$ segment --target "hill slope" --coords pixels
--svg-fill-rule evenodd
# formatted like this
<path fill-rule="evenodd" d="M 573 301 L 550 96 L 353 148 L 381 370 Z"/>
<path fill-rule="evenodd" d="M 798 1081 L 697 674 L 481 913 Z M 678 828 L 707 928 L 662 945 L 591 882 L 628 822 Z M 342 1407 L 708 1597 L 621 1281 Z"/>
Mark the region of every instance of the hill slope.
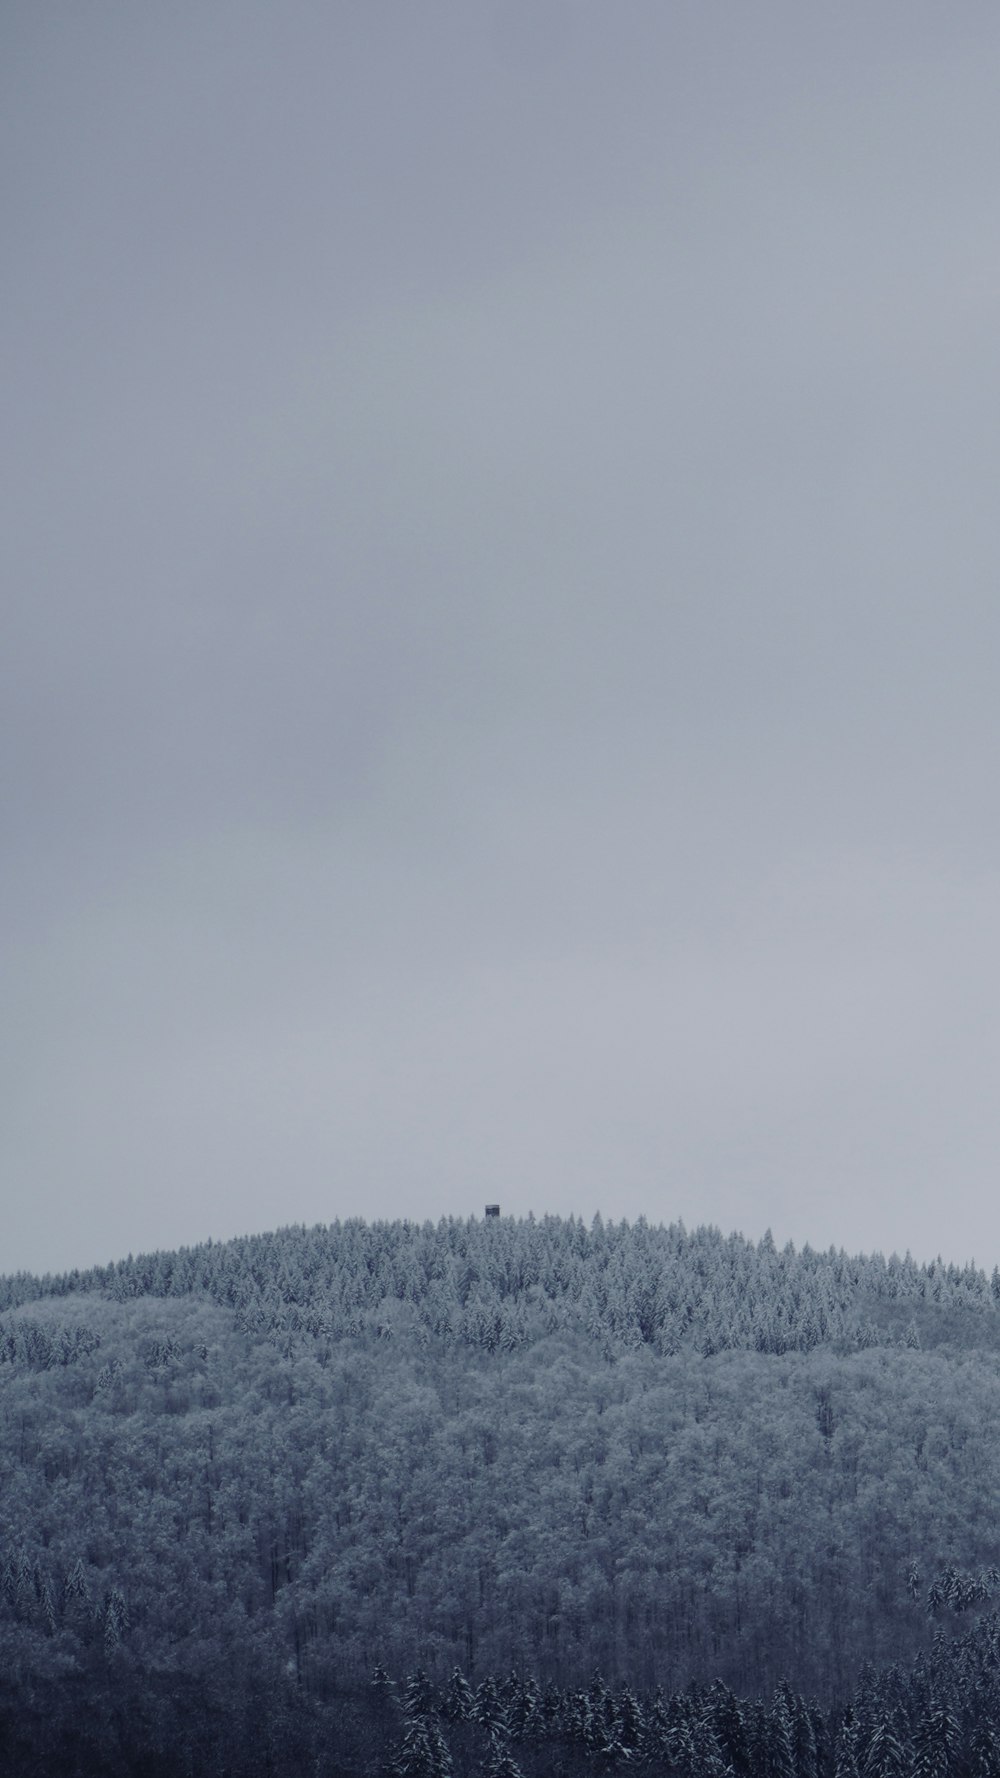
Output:
<path fill-rule="evenodd" d="M 84 1275 L 0 1280 L 0 1640 L 18 1717 L 30 1696 L 114 1698 L 138 1684 L 160 1740 L 180 1695 L 246 1726 L 267 1698 L 272 1722 L 358 1702 L 376 1665 L 398 1676 L 421 1667 L 439 1688 L 456 1666 L 474 1685 L 513 1669 L 564 1691 L 591 1681 L 675 1693 L 717 1681 L 747 1697 L 781 1686 L 843 1705 L 864 1668 L 916 1661 L 987 1608 L 997 1583 L 1000 1406 L 998 1274 L 748 1244 L 710 1230 L 504 1219 L 487 1223 L 334 1225 L 131 1259 Z"/>

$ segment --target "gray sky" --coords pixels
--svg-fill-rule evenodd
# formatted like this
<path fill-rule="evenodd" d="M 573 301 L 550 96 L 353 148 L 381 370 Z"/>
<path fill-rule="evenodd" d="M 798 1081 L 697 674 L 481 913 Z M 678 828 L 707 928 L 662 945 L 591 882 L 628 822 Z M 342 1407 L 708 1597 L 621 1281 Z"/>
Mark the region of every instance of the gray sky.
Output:
<path fill-rule="evenodd" d="M 994 4 L 724 4 L 582 0 L 41 6 L 8 0 L 0 27 L 2 678 L 0 1268 L 55 1269 L 299 1220 L 511 1210 L 704 1221 L 787 1240 L 1000 1261 L 1000 936 L 998 484 L 1000 461 L 1000 14 Z"/>

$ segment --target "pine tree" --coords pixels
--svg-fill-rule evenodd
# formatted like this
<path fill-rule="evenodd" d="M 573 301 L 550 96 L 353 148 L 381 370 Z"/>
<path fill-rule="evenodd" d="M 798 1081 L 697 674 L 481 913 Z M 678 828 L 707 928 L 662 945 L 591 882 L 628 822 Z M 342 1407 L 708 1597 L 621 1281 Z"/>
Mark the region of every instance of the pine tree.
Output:
<path fill-rule="evenodd" d="M 506 1747 L 499 1740 L 492 1740 L 489 1753 L 484 1769 L 487 1778 L 524 1778 L 521 1770 Z"/>
<path fill-rule="evenodd" d="M 768 1770 L 771 1778 L 796 1778 L 792 1724 L 788 1690 L 778 1690 L 768 1714 L 767 1736 L 768 1746 Z"/>
<path fill-rule="evenodd" d="M 732 1778 L 732 1768 L 724 1758 L 714 1731 L 709 1723 L 703 1719 L 696 1723 L 692 1732 L 693 1760 L 691 1767 L 692 1778 Z"/>
<path fill-rule="evenodd" d="M 403 1707 L 408 1717 L 425 1717 L 433 1714 L 436 1708 L 436 1700 L 433 1688 L 423 1668 L 419 1668 L 406 1679 L 403 1695 Z"/>
<path fill-rule="evenodd" d="M 408 1718 L 391 1762 L 391 1771 L 400 1778 L 450 1778 L 452 1767 L 450 1752 L 436 1723 L 430 1718 L 415 1715 Z"/>
<path fill-rule="evenodd" d="M 816 1740 L 810 1712 L 801 1698 L 796 1697 L 793 1702 L 792 1719 L 793 1769 L 797 1778 L 818 1778 L 819 1764 Z"/>
<path fill-rule="evenodd" d="M 666 1752 L 670 1762 L 686 1774 L 694 1775 L 699 1766 L 699 1755 L 690 1726 L 685 1722 L 671 1724 Z"/>
<path fill-rule="evenodd" d="M 564 1697 L 561 1715 L 564 1731 L 569 1738 L 576 1743 L 587 1745 L 592 1731 L 592 1714 L 587 1694 L 580 1692 L 568 1692 Z"/>
<path fill-rule="evenodd" d="M 459 1667 L 455 1666 L 446 1689 L 443 1707 L 444 1716 L 450 1721 L 469 1721 L 473 1715 L 475 1702 L 473 1693 Z"/>
<path fill-rule="evenodd" d="M 63 1597 L 64 1609 L 72 1602 L 78 1602 L 86 1603 L 88 1596 L 88 1591 L 85 1572 L 81 1558 L 77 1557 L 71 1566 L 66 1576 L 63 1586 Z"/>
<path fill-rule="evenodd" d="M 831 1721 L 816 1701 L 812 1699 L 805 1709 L 811 1724 L 816 1755 L 816 1769 L 818 1778 L 825 1778 L 826 1774 L 832 1770 L 832 1750 Z"/>
<path fill-rule="evenodd" d="M 747 1707 L 745 1717 L 750 1772 L 757 1778 L 759 1774 L 765 1774 L 769 1772 L 770 1749 L 770 1729 L 769 1714 L 762 1702 L 758 1701 Z"/>
<path fill-rule="evenodd" d="M 488 1675 L 476 1690 L 473 1711 L 473 1719 L 487 1734 L 505 1737 L 509 1729 L 507 1714 L 500 1697 L 498 1685 L 492 1675 Z"/>
<path fill-rule="evenodd" d="M 14 1604 L 18 1612 L 26 1611 L 34 1595 L 33 1573 L 26 1552 L 22 1546 L 19 1552 L 18 1560 L 14 1572 Z"/>
<path fill-rule="evenodd" d="M 125 1597 L 118 1587 L 113 1587 L 107 1596 L 104 1609 L 104 1645 L 106 1654 L 110 1655 L 122 1642 L 128 1627 L 128 1615 Z"/>
<path fill-rule="evenodd" d="M 749 1778 L 751 1770 L 751 1757 L 743 1709 L 738 1699 L 720 1680 L 716 1680 L 710 1689 L 705 1708 L 724 1759 L 732 1767 L 738 1778 Z"/>
<path fill-rule="evenodd" d="M 860 1778 L 858 1758 L 858 1727 L 853 1708 L 847 1708 L 836 1739 L 834 1754 L 834 1778 Z"/>
<path fill-rule="evenodd" d="M 598 1773 L 610 1772 L 627 1763 L 630 1757 L 616 1730 L 604 1729 L 592 1750 L 595 1769 Z"/>
<path fill-rule="evenodd" d="M 642 1708 L 630 1688 L 625 1687 L 620 1694 L 616 1706 L 619 1736 L 624 1747 L 630 1752 L 638 1748 L 642 1740 L 644 1724 Z"/>
<path fill-rule="evenodd" d="M 543 1732 L 552 1735 L 558 1732 L 563 1719 L 564 1711 L 562 1695 L 553 1681 L 549 1681 L 542 1696 L 540 1706 L 540 1719 Z"/>
<path fill-rule="evenodd" d="M 395 1687 L 387 1672 L 381 1664 L 377 1664 L 372 1672 L 371 1685 L 373 1693 L 380 1704 L 388 1704 L 394 1697 Z"/>
<path fill-rule="evenodd" d="M 1000 1731 L 985 1714 L 977 1724 L 971 1739 L 969 1761 L 970 1778 L 1000 1778 Z"/>
<path fill-rule="evenodd" d="M 944 1778 L 952 1771 L 960 1739 L 959 1725 L 947 1699 L 940 1695 L 932 1695 L 916 1724 L 913 1740 L 913 1778 Z"/>
<path fill-rule="evenodd" d="M 516 1689 L 512 1692 L 507 1705 L 507 1713 L 510 1736 L 516 1740 L 531 1737 L 541 1724 L 541 1695 L 536 1681 L 531 1676 L 522 1680 L 518 1679 Z"/>
<path fill-rule="evenodd" d="M 891 1713 L 887 1711 L 878 1716 L 868 1744 L 863 1767 L 863 1778 L 904 1778 L 907 1766 L 906 1755 Z"/>

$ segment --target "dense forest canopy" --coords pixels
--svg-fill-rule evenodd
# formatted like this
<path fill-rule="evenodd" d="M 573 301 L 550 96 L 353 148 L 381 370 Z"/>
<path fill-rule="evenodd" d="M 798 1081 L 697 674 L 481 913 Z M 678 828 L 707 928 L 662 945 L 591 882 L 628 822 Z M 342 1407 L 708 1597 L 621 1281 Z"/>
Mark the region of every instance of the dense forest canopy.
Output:
<path fill-rule="evenodd" d="M 172 1772 L 226 1743 L 234 1770 L 309 1770 L 324 1746 L 329 1770 L 368 1771 L 394 1756 L 406 1770 L 516 1757 L 523 1770 L 568 1770 L 621 1760 L 692 1771 L 707 1717 L 720 1771 L 772 1769 L 776 1756 L 727 1743 L 722 1697 L 787 1717 L 798 1770 L 881 1772 L 870 1745 L 890 1674 L 901 1759 L 929 1706 L 927 1671 L 947 1672 L 956 1762 L 981 1728 L 955 1672 L 995 1673 L 1000 1435 L 1000 1273 L 755 1243 L 709 1229 L 503 1218 L 421 1224 L 348 1222 L 148 1255 L 61 1277 L 0 1279 L 0 1725 L 11 1757 L 68 1760 L 83 1699 L 92 1725 L 79 1771 L 144 1768 L 159 1747 Z M 502 1736 L 455 1702 L 459 1679 L 473 1699 L 505 1685 Z M 406 1687 L 418 1671 L 427 1690 L 419 1710 Z M 657 1695 L 666 1726 L 648 1729 Z"/>

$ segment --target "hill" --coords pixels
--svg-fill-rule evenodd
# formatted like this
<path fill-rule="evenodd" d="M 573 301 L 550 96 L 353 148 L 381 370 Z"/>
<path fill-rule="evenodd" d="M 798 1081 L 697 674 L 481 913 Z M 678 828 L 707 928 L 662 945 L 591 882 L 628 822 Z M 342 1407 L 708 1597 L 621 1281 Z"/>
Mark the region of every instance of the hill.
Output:
<path fill-rule="evenodd" d="M 859 1769 L 876 1776 L 875 1726 L 889 1719 L 904 1751 L 939 1692 L 950 1692 L 954 1759 L 965 1758 L 985 1718 L 969 1673 L 995 1670 L 1000 1432 L 1000 1276 L 952 1266 L 751 1244 L 717 1231 L 551 1219 L 410 1225 L 349 1222 L 139 1257 L 81 1274 L 0 1279 L 0 1744 L 15 1769 L 162 1770 L 303 1770 L 375 1771 L 420 1723 L 442 1735 L 460 1770 L 507 1750 L 527 1770 L 610 1768 L 617 1733 L 624 1765 L 640 1758 L 640 1731 L 618 1722 L 632 1697 L 650 1770 L 694 1769 L 685 1734 L 747 1778 L 777 1758 L 768 1739 L 783 1711 L 809 1778 L 844 1768 L 843 1725 L 853 1723 Z M 464 1716 L 459 1684 L 500 1699 L 503 1736 Z M 648 1727 L 658 1689 L 665 1719 L 654 1746 Z M 510 1726 L 535 1711 L 538 1746 Z M 439 1760 L 430 1739 L 407 1769 Z M 726 1698 L 742 1717 L 726 1743 Z"/>

